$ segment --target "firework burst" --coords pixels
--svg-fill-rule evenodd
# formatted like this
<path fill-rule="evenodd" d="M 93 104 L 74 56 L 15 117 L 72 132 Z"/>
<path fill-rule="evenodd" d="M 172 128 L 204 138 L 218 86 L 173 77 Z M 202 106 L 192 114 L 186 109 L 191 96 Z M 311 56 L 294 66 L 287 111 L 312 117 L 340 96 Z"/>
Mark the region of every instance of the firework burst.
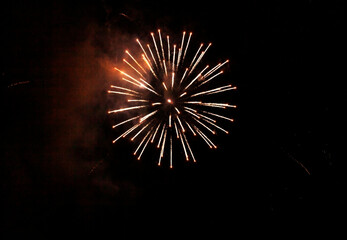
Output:
<path fill-rule="evenodd" d="M 126 101 L 126 106 L 108 111 L 109 114 L 123 114 L 122 120 L 113 125 L 114 129 L 124 124 L 125 130 L 112 141 L 115 143 L 122 138 L 128 137 L 137 144 L 134 154 L 139 161 L 149 143 L 154 144 L 159 150 L 158 165 L 161 165 L 164 154 L 169 156 L 169 167 L 173 168 L 173 143 L 174 139 L 178 141 L 186 160 L 196 162 L 192 147 L 189 142 L 189 136 L 194 136 L 203 140 L 209 148 L 217 148 L 208 135 L 220 131 L 228 134 L 228 131 L 220 124 L 224 122 L 233 122 L 232 118 L 224 115 L 223 110 L 237 107 L 225 102 L 214 101 L 215 95 L 237 89 L 232 84 L 221 84 L 221 80 L 215 81 L 223 72 L 222 67 L 229 63 L 229 59 L 212 66 L 202 64 L 202 60 L 212 44 L 205 45 L 202 43 L 196 47 L 191 45 L 192 31 L 188 34 L 184 31 L 178 45 L 173 42 L 168 34 L 163 38 L 160 28 L 156 34 L 150 33 L 150 42 L 146 44 L 137 39 L 134 43 L 138 49 L 134 54 L 125 49 L 124 67 L 120 68 L 114 68 L 119 74 L 116 85 L 111 85 L 108 93 L 122 96 Z M 193 49 L 190 54 L 189 49 Z"/>

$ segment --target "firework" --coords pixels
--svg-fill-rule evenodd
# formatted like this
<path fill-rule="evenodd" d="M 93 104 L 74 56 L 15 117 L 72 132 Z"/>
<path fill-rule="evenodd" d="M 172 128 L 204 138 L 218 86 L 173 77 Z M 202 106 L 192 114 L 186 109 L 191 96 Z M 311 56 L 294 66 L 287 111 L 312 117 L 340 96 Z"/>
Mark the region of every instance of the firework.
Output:
<path fill-rule="evenodd" d="M 134 153 L 139 161 L 149 143 L 154 144 L 159 150 L 158 166 L 162 164 L 163 156 L 169 156 L 169 167 L 173 167 L 173 142 L 176 138 L 181 146 L 186 160 L 196 162 L 192 147 L 188 139 L 192 136 L 202 139 L 209 148 L 218 148 L 208 135 L 214 134 L 218 131 L 229 133 L 220 123 L 234 121 L 220 111 L 237 107 L 228 103 L 212 100 L 216 95 L 237 89 L 232 84 L 219 84 L 223 81 L 216 80 L 223 72 L 222 67 L 230 61 L 228 59 L 211 67 L 207 65 L 202 65 L 203 59 L 212 44 L 205 45 L 202 43 L 196 48 L 191 44 L 192 32 L 188 34 L 184 31 L 177 44 L 168 35 L 164 36 L 160 29 L 156 33 L 150 33 L 150 41 L 144 45 L 138 38 L 135 44 L 138 50 L 134 53 L 125 49 L 124 65 L 121 69 L 117 67 L 113 68 L 119 73 L 116 85 L 111 85 L 108 93 L 118 95 L 126 99 L 126 106 L 107 111 L 111 114 L 124 114 L 125 118 L 119 117 L 123 121 L 118 121 L 113 127 L 126 126 L 124 131 L 113 140 L 113 144 L 122 138 L 127 137 L 138 144 Z"/>

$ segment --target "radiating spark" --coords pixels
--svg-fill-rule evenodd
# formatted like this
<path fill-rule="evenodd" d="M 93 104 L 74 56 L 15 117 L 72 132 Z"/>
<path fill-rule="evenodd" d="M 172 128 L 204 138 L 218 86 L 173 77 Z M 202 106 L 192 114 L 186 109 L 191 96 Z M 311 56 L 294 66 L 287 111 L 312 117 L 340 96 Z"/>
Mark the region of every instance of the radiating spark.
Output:
<path fill-rule="evenodd" d="M 217 64 L 217 65 L 204 75 L 204 79 L 205 78 L 210 75 L 217 70 L 223 66 L 230 61 L 228 60 L 225 61 L 225 62 Z"/>
<path fill-rule="evenodd" d="M 174 122 L 174 126 L 176 134 L 177 140 L 179 137 L 179 133 L 176 122 Z"/>
<path fill-rule="evenodd" d="M 128 50 L 124 51 L 129 55 L 134 62 L 139 66 L 144 73 L 146 73 L 145 69 L 138 63 L 136 59 L 132 56 Z"/>
<path fill-rule="evenodd" d="M 187 42 L 186 47 L 184 51 L 184 53 L 182 61 L 183 62 L 185 58 L 188 48 L 192 34 L 192 32 L 190 32 Z"/>
<path fill-rule="evenodd" d="M 120 139 L 120 138 L 124 137 L 138 127 L 140 124 L 137 124 L 135 125 L 129 129 L 127 130 L 117 138 L 116 139 L 111 142 L 114 143 Z"/>
<path fill-rule="evenodd" d="M 190 87 L 198 78 L 202 76 L 202 74 L 209 66 L 208 64 L 201 72 L 200 71 L 198 75 L 197 73 L 197 75 L 184 89 L 184 91 Z"/>
<path fill-rule="evenodd" d="M 118 86 L 112 85 L 109 87 L 119 89 L 131 92 L 131 93 L 140 94 L 138 91 L 135 91 L 131 89 Z"/>
<path fill-rule="evenodd" d="M 184 140 L 181 133 L 178 134 L 182 137 L 180 137 L 182 146 L 184 151 L 187 162 L 189 159 L 189 157 L 187 153 L 185 145 Z"/>
<path fill-rule="evenodd" d="M 179 83 L 180 85 L 182 83 L 188 71 L 188 69 L 187 67 Z"/>
<path fill-rule="evenodd" d="M 157 147 L 158 149 L 160 146 L 160 145 L 164 132 L 166 128 L 166 124 L 164 123 L 161 133 L 159 139 Z"/>
<path fill-rule="evenodd" d="M 204 44 L 202 43 L 201 42 L 200 46 L 197 51 L 195 55 L 194 54 L 194 58 L 193 58 L 189 67 L 189 70 L 193 64 L 195 59 L 196 59 L 197 56 Z"/>
<path fill-rule="evenodd" d="M 171 83 L 172 87 L 173 88 L 174 88 L 174 84 L 175 74 L 176 73 L 172 72 L 172 78 L 171 82 L 172 84 Z"/>
<path fill-rule="evenodd" d="M 147 140 L 143 148 L 142 149 L 142 150 L 139 155 L 137 159 L 140 160 L 141 157 L 145 149 L 148 144 L 149 141 L 151 137 L 151 134 L 147 139 Z M 149 131 L 146 136 L 145 136 L 143 140 L 145 139 L 150 132 L 151 131 Z"/>
<path fill-rule="evenodd" d="M 150 63 L 143 54 L 143 59 L 149 68 L 151 72 L 156 79 L 158 79 L 158 78 L 153 69 Z"/>
<path fill-rule="evenodd" d="M 192 115 L 193 116 L 198 117 L 196 118 L 200 118 L 201 117 L 192 111 L 187 109 L 186 108 L 186 112 Z"/>
<path fill-rule="evenodd" d="M 133 140 L 143 131 L 148 127 L 150 123 L 148 123 L 140 129 L 131 139 L 131 141 L 135 141 Z"/>
<path fill-rule="evenodd" d="M 139 86 L 137 87 L 141 87 L 144 85 L 135 78 L 123 71 L 115 67 L 113 68 L 121 73 L 121 74 L 126 76 L 132 80 L 127 80 L 129 83 L 129 81 L 134 85 Z M 122 79 L 124 79 L 123 77 Z"/>
<path fill-rule="evenodd" d="M 152 38 L 154 44 L 158 59 L 159 63 L 161 63 L 161 59 L 158 48 L 156 42 L 153 31 L 151 34 Z"/>
<path fill-rule="evenodd" d="M 213 134 L 215 134 L 215 131 L 213 130 L 205 124 L 201 122 L 201 121 L 196 118 L 195 119 L 196 123 L 197 122 L 208 130 Z"/>
<path fill-rule="evenodd" d="M 135 96 L 137 95 L 125 92 L 122 92 L 109 90 L 108 93 L 118 94 L 122 95 Z"/>
<path fill-rule="evenodd" d="M 134 152 L 133 155 L 136 155 L 141 146 L 147 137 L 151 132 L 149 130 L 138 146 Z M 139 161 L 139 158 L 138 159 Z"/>
<path fill-rule="evenodd" d="M 165 76 L 169 75 L 167 73 L 167 69 L 165 60 L 163 60 L 163 63 L 165 75 Z"/>
<path fill-rule="evenodd" d="M 200 118 L 198 119 L 202 118 L 212 122 L 214 122 L 210 124 L 212 124 L 216 122 L 217 122 L 217 121 L 203 114 L 199 113 L 197 114 Z"/>
<path fill-rule="evenodd" d="M 203 57 L 206 53 L 209 48 L 212 44 L 213 43 L 209 43 L 205 50 L 201 52 L 200 56 L 198 58 L 192 67 L 190 72 L 188 73 L 191 74 L 193 72 L 196 67 L 200 62 Z"/>
<path fill-rule="evenodd" d="M 170 168 L 174 167 L 173 166 L 173 160 L 172 157 L 173 159 L 172 150 L 172 135 L 170 135 Z"/>
<path fill-rule="evenodd" d="M 176 44 L 174 44 L 173 47 L 173 59 L 171 64 L 172 66 L 173 71 L 175 71 L 175 63 L 176 49 Z"/>
<path fill-rule="evenodd" d="M 179 115 L 180 113 L 180 112 L 178 108 L 176 107 L 174 107 L 174 108 Z"/>
<path fill-rule="evenodd" d="M 184 43 L 184 41 L 186 33 L 185 30 L 182 35 L 182 39 L 180 48 L 179 49 L 178 59 L 177 64 L 177 68 L 178 68 L 182 54 Z"/>
<path fill-rule="evenodd" d="M 158 69 L 158 66 L 152 51 L 150 46 L 148 43 L 147 46 L 151 55 L 152 59 Z"/>
<path fill-rule="evenodd" d="M 141 76 L 143 77 L 142 73 L 139 71 L 125 59 L 122 60 L 135 71 Z"/>
<path fill-rule="evenodd" d="M 163 85 L 165 90 L 168 91 L 168 89 L 165 83 L 166 82 L 162 82 Z"/>
<path fill-rule="evenodd" d="M 167 130 L 165 129 L 163 138 L 161 150 L 158 164 L 159 166 L 161 163 L 161 159 L 163 158 L 164 154 L 165 144 L 166 142 Z M 170 168 L 172 166 L 171 164 Z"/>
<path fill-rule="evenodd" d="M 142 122 L 155 114 L 159 111 L 158 109 L 154 111 L 144 116 L 145 117 L 140 118 L 140 122 Z"/>
<path fill-rule="evenodd" d="M 163 62 L 165 63 L 165 55 L 163 45 L 161 34 L 161 33 L 160 29 L 158 29 L 158 33 L 161 47 L 162 53 Z"/>
<path fill-rule="evenodd" d="M 196 136 L 196 133 L 195 132 L 188 122 L 186 122 L 187 125 L 189 129 L 190 129 L 194 136 Z"/>
<path fill-rule="evenodd" d="M 180 96 L 179 94 L 179 98 L 180 98 L 187 94 L 187 92 L 183 92 Z"/>
<path fill-rule="evenodd" d="M 179 115 L 176 115 L 177 121 L 178 119 L 179 124 L 181 127 L 182 132 L 185 132 L 185 129 L 179 117 L 177 116 Z"/>
<path fill-rule="evenodd" d="M 155 139 L 157 133 L 161 125 L 160 123 L 159 123 L 156 128 L 156 130 L 155 130 L 151 140 L 151 143 L 153 143 Z"/>
<path fill-rule="evenodd" d="M 136 40 L 144 54 L 147 60 L 148 59 L 149 59 L 148 55 L 147 54 L 141 43 L 139 39 L 136 39 Z"/>
<path fill-rule="evenodd" d="M 168 62 L 170 66 L 170 57 L 171 53 L 170 46 L 170 38 L 168 34 L 167 37 L 167 42 L 168 56 Z"/>
<path fill-rule="evenodd" d="M 201 132 L 200 129 L 195 126 L 195 129 L 198 134 L 206 143 L 210 148 L 213 148 L 213 146 L 209 140 L 206 136 L 206 135 Z"/>
<path fill-rule="evenodd" d="M 128 119 L 117 124 L 112 126 L 112 128 L 115 128 L 126 123 L 136 119 L 140 117 L 141 116 L 135 116 L 135 117 Z"/>
<path fill-rule="evenodd" d="M 216 124 L 214 123 L 217 121 L 213 120 L 212 120 L 208 118 L 205 116 L 203 117 L 206 119 L 203 119 L 213 126 L 219 129 L 227 134 L 230 133 L 228 131 Z"/>
<path fill-rule="evenodd" d="M 232 85 L 227 85 L 225 86 L 220 87 L 213 89 L 204 91 L 196 93 L 196 94 L 191 95 L 191 97 L 193 97 L 206 94 L 208 95 L 210 94 L 214 94 L 219 93 L 225 91 L 231 90 L 235 90 L 236 88 L 237 87 L 232 87 Z"/>
<path fill-rule="evenodd" d="M 187 139 L 185 135 L 183 134 L 184 139 L 186 144 L 193 159 L 193 162 L 196 162 L 196 160 L 190 146 Z M 188 160 L 188 156 L 186 159 Z M 195 133 L 194 135 L 196 135 Z"/>
<path fill-rule="evenodd" d="M 149 100 L 141 99 L 129 99 L 126 101 L 131 102 L 149 102 Z"/>
<path fill-rule="evenodd" d="M 234 121 L 234 119 L 226 117 L 221 115 L 206 111 L 203 111 L 203 112 L 214 116 L 228 120 L 232 122 Z"/>
<path fill-rule="evenodd" d="M 114 110 L 111 110 L 107 112 L 109 113 L 115 113 L 119 112 L 128 111 L 130 110 L 144 108 L 148 106 L 144 105 L 141 105 L 139 106 L 130 107 L 126 108 L 122 108 Z"/>

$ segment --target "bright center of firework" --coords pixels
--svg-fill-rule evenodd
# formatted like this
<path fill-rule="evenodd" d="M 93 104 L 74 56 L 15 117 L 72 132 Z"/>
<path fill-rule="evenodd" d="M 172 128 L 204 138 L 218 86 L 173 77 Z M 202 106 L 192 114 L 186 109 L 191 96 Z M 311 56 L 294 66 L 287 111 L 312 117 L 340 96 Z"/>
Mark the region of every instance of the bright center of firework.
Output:
<path fill-rule="evenodd" d="M 229 60 L 217 64 L 211 67 L 207 65 L 201 67 L 203 57 L 212 44 L 206 45 L 202 44 L 190 48 L 196 49 L 191 53 L 188 51 L 192 33 L 187 36 L 185 31 L 177 45 L 172 43 L 168 34 L 163 40 L 160 29 L 157 36 L 151 32 L 152 44 L 143 45 L 137 38 L 138 50 L 133 56 L 128 49 L 124 53 L 128 56 L 122 60 L 126 66 L 121 70 L 115 67 L 119 73 L 117 85 L 111 85 L 112 90 L 107 91 L 112 94 L 117 94 L 126 98 L 127 105 L 107 112 L 112 113 L 130 112 L 123 116 L 119 115 L 118 121 L 112 128 L 125 124 L 131 124 L 126 130 L 113 141 L 113 143 L 124 137 L 130 137 L 131 142 L 137 140 L 138 145 L 134 153 L 140 159 L 144 151 L 149 143 L 154 143 L 160 151 L 158 165 L 161 165 L 162 158 L 169 155 L 171 168 L 173 164 L 173 154 L 183 152 L 187 161 L 191 159 L 196 162 L 189 140 L 189 136 L 197 136 L 211 148 L 218 148 L 208 136 L 208 132 L 215 134 L 217 130 L 228 133 L 218 121 L 234 121 L 222 113 L 226 108 L 233 108 L 237 106 L 219 102 L 222 98 L 209 97 L 216 94 L 232 90 L 237 88 L 229 84 L 220 85 L 222 80 L 214 81 L 216 77 L 223 73 L 221 69 Z M 173 151 L 175 138 L 181 146 L 181 151 Z M 169 147 L 169 151 L 164 150 Z"/>

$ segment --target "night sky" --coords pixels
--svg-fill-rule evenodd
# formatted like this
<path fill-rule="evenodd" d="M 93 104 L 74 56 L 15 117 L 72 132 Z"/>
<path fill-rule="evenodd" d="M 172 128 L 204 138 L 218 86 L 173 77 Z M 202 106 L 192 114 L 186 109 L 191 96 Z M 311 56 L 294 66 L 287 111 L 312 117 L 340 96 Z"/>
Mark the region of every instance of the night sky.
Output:
<path fill-rule="evenodd" d="M 198 239 L 202 237 L 213 239 L 228 239 L 251 236 L 276 236 L 280 239 L 290 234 L 304 236 L 339 233 L 346 225 L 346 142 L 346 69 L 345 2 L 341 0 L 321 1 L 312 0 L 292 1 L 202 1 L 195 3 L 184 1 L 159 2 L 137 0 L 121 1 L 24 1 L 14 0 L 1 3 L 1 129 L 0 175 L 1 179 L 1 236 L 44 237 L 49 240 L 53 236 L 97 237 L 103 236 L 114 239 Z M 226 127 L 231 134 L 219 134 L 213 138 L 219 149 L 211 150 L 202 142 L 194 142 L 197 164 L 185 163 L 182 157 L 175 159 L 175 168 L 157 167 L 158 153 L 150 150 L 139 162 L 132 154 L 136 145 L 126 140 L 112 144 L 117 132 L 112 129 L 112 120 L 107 113 L 111 104 L 107 91 L 109 86 L 117 77 L 112 67 L 122 59 L 124 49 L 133 45 L 136 38 L 149 39 L 149 33 L 159 28 L 164 32 L 179 36 L 183 30 L 192 31 L 195 44 L 213 42 L 207 58 L 216 61 L 231 59 L 222 78 L 227 78 L 239 88 L 226 95 L 227 101 L 239 107 L 231 112 L 235 121 Z"/>

